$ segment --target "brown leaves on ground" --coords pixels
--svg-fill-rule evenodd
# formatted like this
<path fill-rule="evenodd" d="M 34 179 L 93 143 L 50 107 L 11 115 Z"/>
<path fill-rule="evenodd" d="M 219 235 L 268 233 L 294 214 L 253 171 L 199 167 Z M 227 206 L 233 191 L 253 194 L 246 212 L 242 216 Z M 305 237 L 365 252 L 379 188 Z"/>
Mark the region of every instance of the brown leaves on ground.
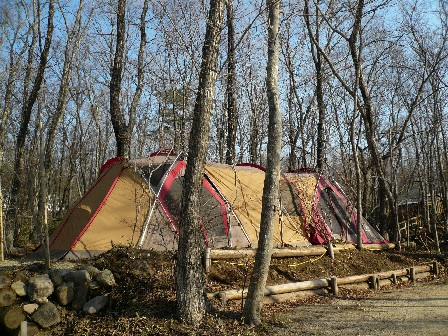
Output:
<path fill-rule="evenodd" d="M 240 318 L 241 302 L 229 302 L 224 306 L 216 302 L 212 312 L 208 314 L 199 328 L 195 328 L 181 324 L 174 318 L 176 309 L 174 280 L 175 255 L 169 252 L 163 253 L 118 247 L 94 259 L 85 262 L 102 269 L 106 268 L 112 271 L 118 284 L 111 290 L 109 308 L 95 316 L 76 316 L 72 314 L 60 328 L 60 335 L 269 335 L 268 327 L 248 328 L 242 324 Z M 431 257 L 412 254 L 407 255 L 391 251 L 364 251 L 350 250 L 336 255 L 335 260 L 331 260 L 328 256 L 316 257 L 278 258 L 272 260 L 268 284 L 276 284 L 329 277 L 335 275 L 339 277 L 399 269 L 429 261 Z M 213 262 L 206 281 L 206 291 L 210 292 L 247 287 L 252 266 L 252 259 L 242 259 Z M 263 309 L 263 317 L 269 324 L 284 323 L 275 317 L 290 307 L 306 304 L 315 305 L 332 300 L 331 296 L 315 296 L 306 300 L 269 305 L 269 309 Z M 339 296 L 358 297 L 369 295 L 370 291 L 342 291 Z"/>

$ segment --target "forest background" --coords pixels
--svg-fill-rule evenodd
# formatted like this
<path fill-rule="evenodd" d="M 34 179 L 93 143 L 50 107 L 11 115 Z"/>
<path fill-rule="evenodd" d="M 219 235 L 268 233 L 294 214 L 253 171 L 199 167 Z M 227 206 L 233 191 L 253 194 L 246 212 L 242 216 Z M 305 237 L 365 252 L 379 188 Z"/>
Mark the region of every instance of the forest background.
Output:
<path fill-rule="evenodd" d="M 39 241 L 43 208 L 47 209 L 50 232 L 72 203 L 82 195 L 96 178 L 101 164 L 118 153 L 129 158 L 142 158 L 162 148 L 186 153 L 198 80 L 208 7 L 204 1 L 146 0 L 124 2 L 124 21 L 117 20 L 121 11 L 116 1 L 5 0 L 0 3 L 0 139 L 3 218 L 7 249 Z M 335 177 L 343 186 L 353 204 L 383 233 L 397 241 L 400 203 L 417 198 L 439 200 L 442 210 L 439 214 L 434 206 L 425 210 L 422 224 L 430 235 L 447 228 L 448 154 L 447 124 L 448 82 L 448 5 L 446 1 L 366 0 L 362 13 L 357 13 L 357 1 L 303 1 L 283 1 L 281 5 L 279 79 L 280 103 L 283 119 L 282 171 L 313 167 Z M 232 163 L 247 162 L 266 165 L 268 109 L 266 91 L 267 17 L 264 1 L 234 0 L 227 3 L 219 52 L 217 83 L 209 139 L 208 161 Z M 122 129 L 122 138 L 116 137 L 117 129 Z"/>

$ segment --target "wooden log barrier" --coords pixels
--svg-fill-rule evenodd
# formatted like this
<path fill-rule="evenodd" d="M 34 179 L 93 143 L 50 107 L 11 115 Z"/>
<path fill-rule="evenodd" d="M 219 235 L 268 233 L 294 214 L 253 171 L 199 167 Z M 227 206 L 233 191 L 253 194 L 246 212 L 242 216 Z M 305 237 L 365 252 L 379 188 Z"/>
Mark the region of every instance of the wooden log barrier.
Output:
<path fill-rule="evenodd" d="M 316 279 L 318 280 L 313 280 L 291 283 L 269 286 L 265 287 L 264 295 L 267 296 L 281 294 L 286 293 L 297 292 L 307 290 L 319 289 L 330 286 L 330 281 L 327 279 Z M 212 296 L 217 297 L 222 300 L 228 300 L 241 299 L 247 297 L 247 289 L 243 290 L 240 289 L 236 290 L 229 290 L 223 291 L 216 293 Z"/>
<path fill-rule="evenodd" d="M 432 274 L 429 272 L 423 272 L 421 273 L 415 274 L 415 280 L 423 279 L 431 276 Z"/>
<path fill-rule="evenodd" d="M 360 282 L 356 283 L 349 283 L 342 285 L 339 286 L 340 289 L 360 290 L 369 289 L 370 287 L 370 286 L 368 282 Z"/>
<path fill-rule="evenodd" d="M 305 299 L 315 295 L 323 295 L 328 293 L 328 290 L 325 288 L 321 288 L 319 289 L 305 290 L 303 291 L 287 293 L 271 295 L 264 298 L 263 303 L 267 304 L 270 303 L 277 303 L 301 299 Z"/>
<path fill-rule="evenodd" d="M 294 297 L 282 294 L 295 293 L 305 291 L 312 291 L 324 289 L 328 292 L 328 288 L 336 296 L 340 287 L 354 289 L 364 289 L 371 288 L 376 290 L 392 283 L 412 281 L 430 276 L 431 266 L 416 266 L 409 269 L 405 269 L 392 271 L 382 272 L 375 274 L 369 274 L 359 275 L 342 278 L 332 277 L 328 279 L 320 279 L 291 283 L 282 284 L 278 285 L 266 286 L 264 294 L 267 297 L 274 296 L 271 301 L 276 303 L 275 298 Z M 246 298 L 247 294 L 247 289 L 227 290 L 215 293 L 211 293 L 207 294 L 209 298 L 218 298 L 224 303 L 228 300 L 240 300 Z"/>
<path fill-rule="evenodd" d="M 320 245 L 313 245 L 311 246 L 292 248 L 274 248 L 272 254 L 272 258 L 281 258 L 307 256 L 319 256 L 327 252 L 327 248 Z M 257 249 L 241 249 L 237 250 L 225 249 L 211 249 L 210 253 L 210 257 L 212 260 L 227 259 L 237 259 L 247 257 L 254 257 Z M 388 244 L 366 244 L 364 249 L 373 250 L 378 250 L 393 249 L 396 244 L 390 243 Z M 335 244 L 332 247 L 334 254 L 344 251 L 352 250 L 356 249 L 356 246 L 352 244 Z"/>
<path fill-rule="evenodd" d="M 388 279 L 381 279 L 383 280 L 378 279 L 377 282 L 377 289 L 381 289 L 379 288 L 389 286 L 392 284 L 393 284 L 393 280 L 390 278 Z"/>
<path fill-rule="evenodd" d="M 366 250 L 380 250 L 393 249 L 397 246 L 396 245 L 395 243 L 385 243 L 383 244 L 366 244 L 362 247 Z"/>

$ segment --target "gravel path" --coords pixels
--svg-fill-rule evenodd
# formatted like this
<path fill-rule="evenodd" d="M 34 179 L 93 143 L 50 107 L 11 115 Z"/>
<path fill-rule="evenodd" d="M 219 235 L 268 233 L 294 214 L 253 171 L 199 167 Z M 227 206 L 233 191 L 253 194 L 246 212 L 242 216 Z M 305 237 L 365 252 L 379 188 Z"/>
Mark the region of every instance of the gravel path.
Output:
<path fill-rule="evenodd" d="M 410 335 L 439 336 L 448 335 L 448 280 L 439 282 L 435 281 L 428 283 L 418 283 L 413 286 L 396 290 L 380 291 L 367 298 L 357 299 L 336 299 L 327 304 L 321 304 L 299 307 L 279 316 L 278 320 L 282 322 L 272 330 L 272 335 L 328 335 L 335 336 L 342 335 L 346 336 L 357 335 L 395 335 L 406 336 Z"/>

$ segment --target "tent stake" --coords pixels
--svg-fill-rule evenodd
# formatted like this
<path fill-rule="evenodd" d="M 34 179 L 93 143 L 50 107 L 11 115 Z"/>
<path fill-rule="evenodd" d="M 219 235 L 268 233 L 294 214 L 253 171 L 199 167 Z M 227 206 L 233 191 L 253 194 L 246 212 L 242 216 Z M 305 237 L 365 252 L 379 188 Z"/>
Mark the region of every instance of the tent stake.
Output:
<path fill-rule="evenodd" d="M 211 249 L 208 247 L 207 247 L 204 252 L 204 261 L 205 273 L 209 273 L 211 264 L 211 260 L 210 253 Z"/>
<path fill-rule="evenodd" d="M 327 246 L 328 248 L 328 254 L 333 261 L 334 259 L 334 250 L 333 245 L 330 241 Z"/>

